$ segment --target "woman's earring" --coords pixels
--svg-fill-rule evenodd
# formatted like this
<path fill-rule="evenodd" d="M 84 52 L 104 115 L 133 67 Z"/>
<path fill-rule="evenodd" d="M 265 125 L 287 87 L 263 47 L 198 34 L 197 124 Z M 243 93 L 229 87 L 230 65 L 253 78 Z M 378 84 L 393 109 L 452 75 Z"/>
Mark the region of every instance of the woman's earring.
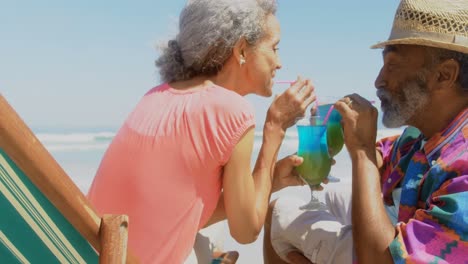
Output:
<path fill-rule="evenodd" d="M 246 61 L 244 57 L 242 55 L 240 58 L 239 64 L 240 62 L 240 66 L 241 66 L 246 63 Z"/>

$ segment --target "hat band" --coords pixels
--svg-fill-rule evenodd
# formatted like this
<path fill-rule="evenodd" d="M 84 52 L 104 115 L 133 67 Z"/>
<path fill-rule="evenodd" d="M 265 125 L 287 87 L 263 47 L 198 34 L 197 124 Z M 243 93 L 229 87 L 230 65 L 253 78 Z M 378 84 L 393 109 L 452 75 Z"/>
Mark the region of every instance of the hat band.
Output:
<path fill-rule="evenodd" d="M 394 28 L 391 33 L 389 40 L 399 39 L 412 38 L 416 38 L 434 41 L 441 42 L 449 43 L 463 46 L 468 47 L 468 37 L 458 35 L 454 35 L 432 32 L 424 32 L 409 30 L 403 30 L 398 28 Z"/>

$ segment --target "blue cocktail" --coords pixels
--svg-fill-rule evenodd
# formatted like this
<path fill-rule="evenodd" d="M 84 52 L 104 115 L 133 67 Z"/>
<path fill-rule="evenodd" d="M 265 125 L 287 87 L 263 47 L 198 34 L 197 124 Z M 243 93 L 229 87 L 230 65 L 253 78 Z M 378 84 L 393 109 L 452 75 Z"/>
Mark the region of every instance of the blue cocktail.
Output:
<path fill-rule="evenodd" d="M 296 168 L 300 175 L 309 185 L 312 193 L 310 202 L 302 207 L 300 209 L 320 209 L 325 206 L 314 195 L 315 188 L 328 176 L 331 168 L 331 160 L 329 153 L 327 139 L 327 127 L 323 124 L 323 120 L 317 116 L 308 117 L 300 119 L 296 124 L 298 131 L 299 141 L 299 145 L 297 154 L 303 158 L 303 163 Z"/>

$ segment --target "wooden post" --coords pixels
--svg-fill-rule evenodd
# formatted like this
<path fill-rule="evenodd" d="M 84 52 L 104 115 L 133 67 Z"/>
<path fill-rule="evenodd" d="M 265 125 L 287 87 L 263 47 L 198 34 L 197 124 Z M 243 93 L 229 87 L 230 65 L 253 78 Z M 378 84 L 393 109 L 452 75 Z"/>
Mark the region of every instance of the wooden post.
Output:
<path fill-rule="evenodd" d="M 126 262 L 126 251 L 124 250 L 127 246 L 128 234 L 128 217 L 125 215 L 108 215 L 106 214 L 102 217 L 101 222 L 100 230 L 101 250 L 99 260 L 99 264 L 122 264 Z"/>

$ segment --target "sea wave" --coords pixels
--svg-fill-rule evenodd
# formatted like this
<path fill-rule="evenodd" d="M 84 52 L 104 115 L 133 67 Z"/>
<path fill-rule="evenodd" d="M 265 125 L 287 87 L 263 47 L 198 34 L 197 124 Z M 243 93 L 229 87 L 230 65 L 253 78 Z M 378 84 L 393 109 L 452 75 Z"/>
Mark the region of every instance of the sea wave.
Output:
<path fill-rule="evenodd" d="M 285 139 L 297 139 L 298 137 L 297 130 L 293 129 L 288 129 L 290 130 L 287 130 L 285 135 Z M 263 132 L 261 131 L 256 131 L 254 132 L 255 138 L 255 140 L 261 139 L 263 136 Z"/>
<path fill-rule="evenodd" d="M 72 143 L 95 142 L 110 141 L 116 134 L 112 132 L 99 132 L 97 133 L 39 133 L 36 135 L 42 142 L 51 143 L 61 143 L 59 142 Z"/>
<path fill-rule="evenodd" d="M 36 135 L 41 142 L 51 151 L 79 151 L 102 150 L 106 149 L 116 134 L 113 132 L 105 132 L 87 133 L 76 132 L 72 133 L 37 133 Z M 296 148 L 297 144 L 298 136 L 296 129 L 290 129 L 286 132 L 282 147 L 291 148 Z M 378 130 L 377 137 L 378 139 L 389 136 L 400 134 L 403 129 L 399 128 L 397 129 L 382 129 Z M 255 140 L 254 149 L 258 149 L 261 145 L 263 135 L 262 131 L 255 131 Z"/>
<path fill-rule="evenodd" d="M 53 151 L 80 151 L 97 150 L 101 150 L 106 149 L 116 133 L 111 132 L 83 133 L 76 132 L 74 133 L 40 133 L 36 134 L 39 140 L 45 145 L 48 150 Z"/>

